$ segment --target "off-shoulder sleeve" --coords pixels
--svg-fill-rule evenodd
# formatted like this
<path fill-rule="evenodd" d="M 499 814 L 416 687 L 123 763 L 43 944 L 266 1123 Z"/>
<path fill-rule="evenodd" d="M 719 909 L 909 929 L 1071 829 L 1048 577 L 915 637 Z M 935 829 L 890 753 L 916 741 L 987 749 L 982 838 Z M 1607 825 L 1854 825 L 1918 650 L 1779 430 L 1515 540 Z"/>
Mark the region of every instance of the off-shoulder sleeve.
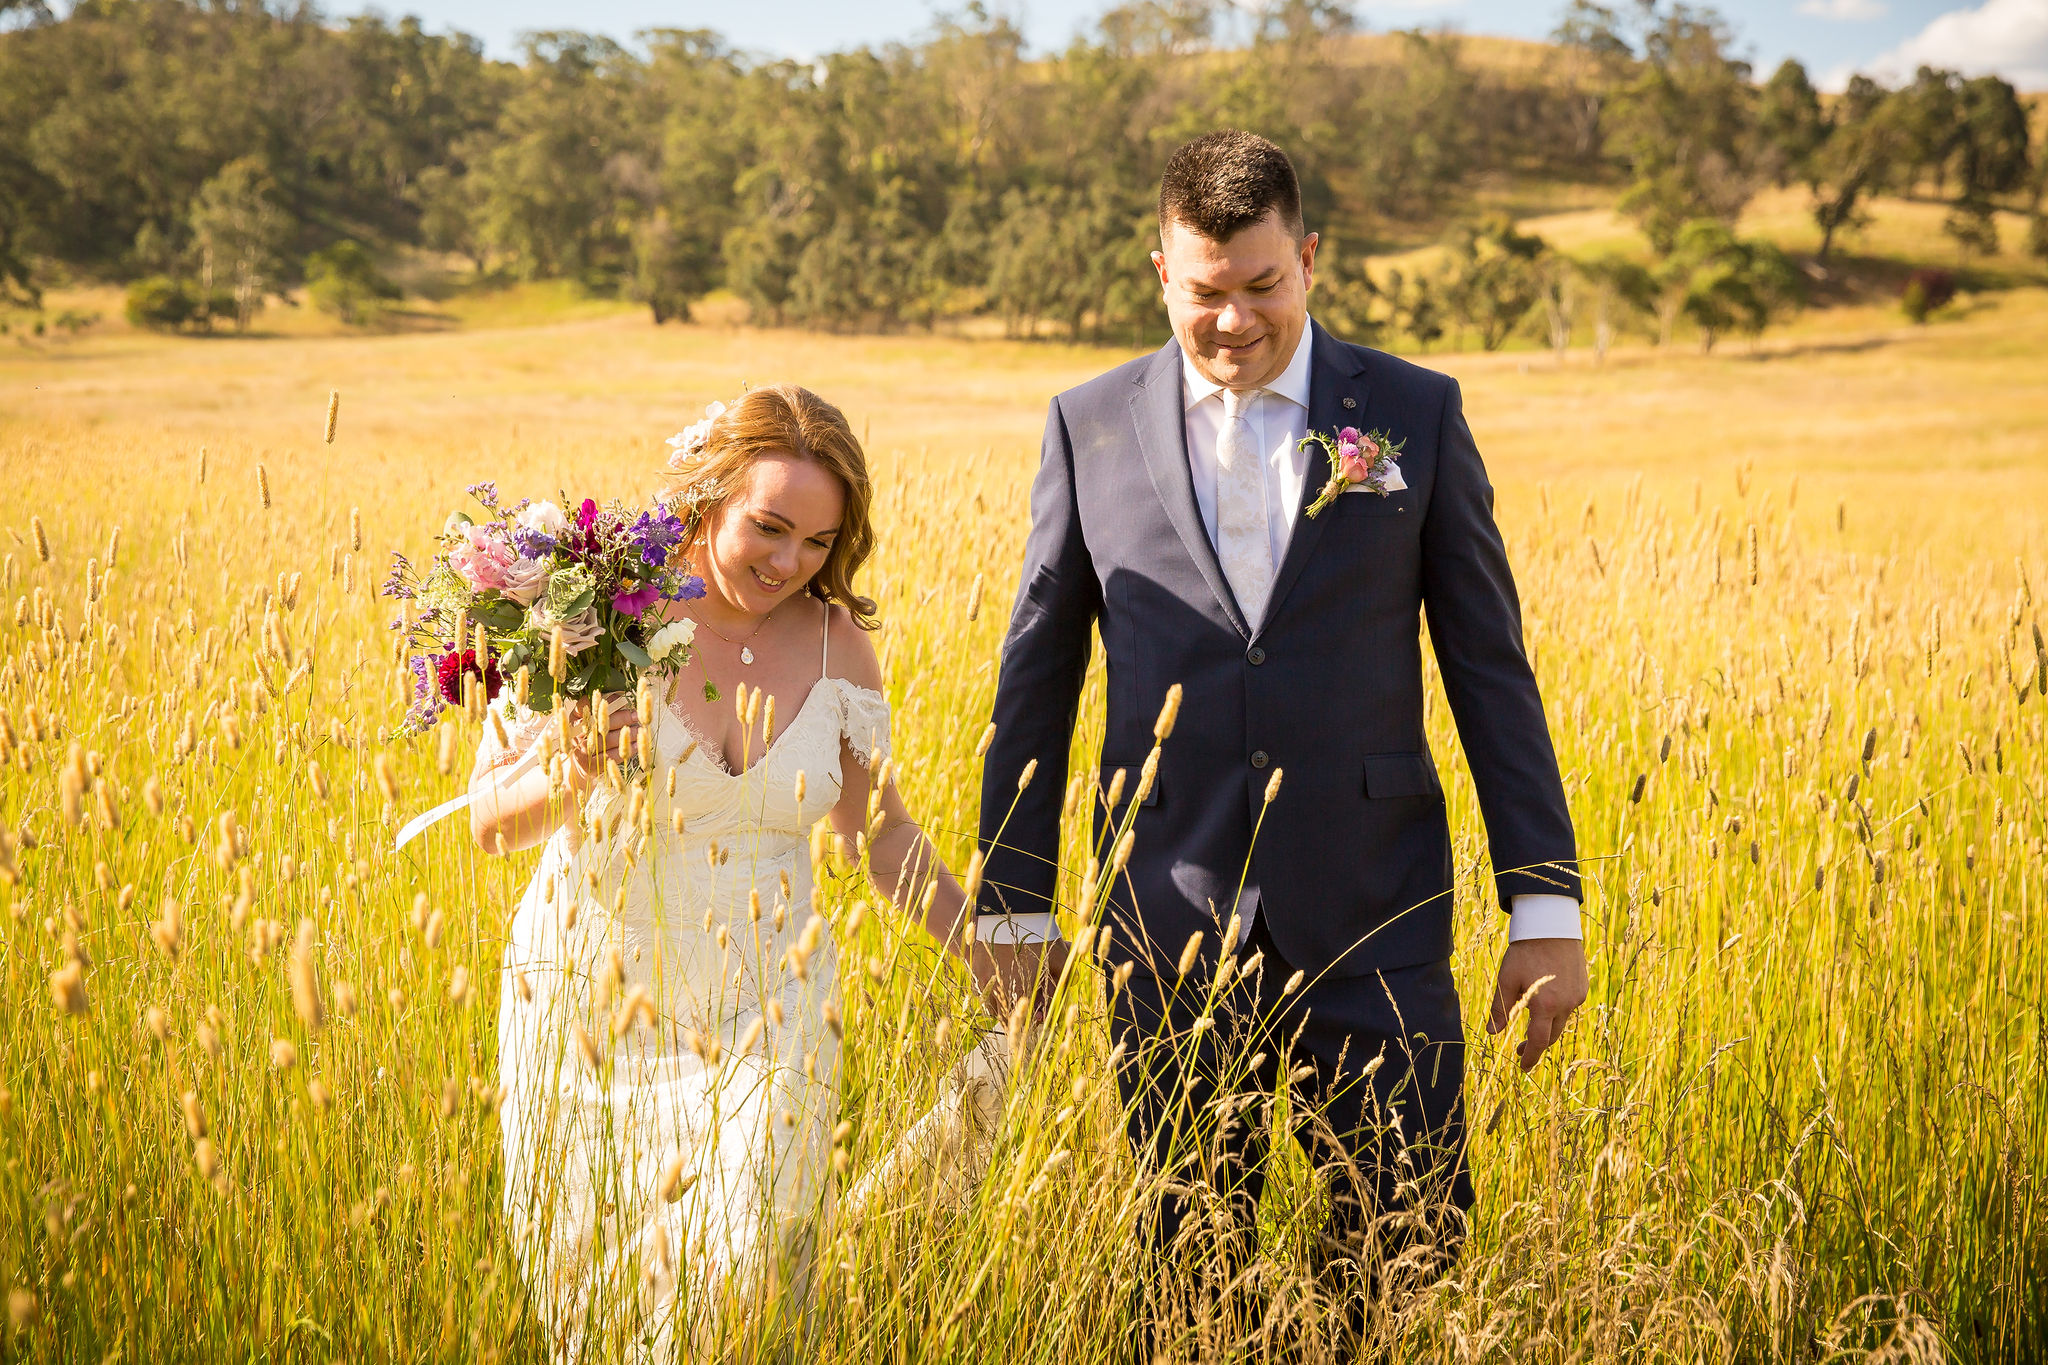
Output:
<path fill-rule="evenodd" d="M 489 708 L 503 724 L 508 744 L 499 744 L 496 726 L 486 723 L 471 776 L 472 782 L 491 770 L 518 764 L 522 768 L 501 776 L 515 777 L 534 756 L 537 744 L 551 717 L 515 703 L 508 695 L 501 695 Z"/>
<path fill-rule="evenodd" d="M 887 699 L 878 693 L 841 680 L 839 686 L 844 703 L 844 736 L 856 759 L 865 767 L 872 768 L 876 762 L 890 755 L 890 708 Z"/>

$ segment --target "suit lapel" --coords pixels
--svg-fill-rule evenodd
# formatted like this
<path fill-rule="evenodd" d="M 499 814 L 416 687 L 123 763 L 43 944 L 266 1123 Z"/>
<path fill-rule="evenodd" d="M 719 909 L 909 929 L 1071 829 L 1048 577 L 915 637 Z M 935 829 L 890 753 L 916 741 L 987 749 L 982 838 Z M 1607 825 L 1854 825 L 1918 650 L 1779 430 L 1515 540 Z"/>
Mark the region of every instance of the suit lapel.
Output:
<path fill-rule="evenodd" d="M 1335 341 L 1318 325 L 1313 325 L 1311 372 L 1307 431 L 1332 432 L 1344 426 L 1361 426 L 1366 406 L 1366 387 L 1360 376 L 1364 364 L 1351 349 Z M 1331 512 L 1309 519 L 1305 509 L 1315 500 L 1329 474 L 1321 452 L 1312 449 L 1284 558 L 1277 571 L 1264 618 L 1271 622 L 1314 550 Z M 1345 399 L 1352 399 L 1353 406 L 1346 408 Z"/>
<path fill-rule="evenodd" d="M 1251 633 L 1230 589 L 1198 510 L 1186 444 L 1179 344 L 1169 343 L 1146 368 L 1130 401 L 1133 420 L 1149 477 L 1182 543 L 1234 627 L 1248 639 Z"/>

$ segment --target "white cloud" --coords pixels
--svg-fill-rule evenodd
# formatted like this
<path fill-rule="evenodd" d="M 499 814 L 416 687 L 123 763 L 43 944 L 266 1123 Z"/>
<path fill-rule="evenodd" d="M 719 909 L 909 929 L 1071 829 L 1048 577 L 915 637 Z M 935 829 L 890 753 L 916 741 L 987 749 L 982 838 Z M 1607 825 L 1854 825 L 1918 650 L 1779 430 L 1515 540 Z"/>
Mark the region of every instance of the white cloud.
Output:
<path fill-rule="evenodd" d="M 1889 7 L 1885 0 L 1801 0 L 1798 9 L 1800 13 L 1834 21 L 1857 22 L 1879 19 L 1888 12 Z"/>
<path fill-rule="evenodd" d="M 1874 59 L 1831 74 L 1830 86 L 1840 89 L 1853 69 L 1894 84 L 1909 79 L 1920 65 L 1957 70 L 1970 76 L 1996 73 L 2025 91 L 2048 89 L 2048 0 L 1984 0 L 1980 4 L 1953 10 L 1936 17 L 1919 33 Z"/>

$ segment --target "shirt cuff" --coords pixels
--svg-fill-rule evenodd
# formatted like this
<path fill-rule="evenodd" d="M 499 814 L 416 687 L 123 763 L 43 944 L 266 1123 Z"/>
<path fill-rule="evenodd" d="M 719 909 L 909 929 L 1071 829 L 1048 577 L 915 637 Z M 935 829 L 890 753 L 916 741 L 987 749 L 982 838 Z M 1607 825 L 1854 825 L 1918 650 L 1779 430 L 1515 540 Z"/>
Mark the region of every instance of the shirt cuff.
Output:
<path fill-rule="evenodd" d="M 988 944 L 1032 943 L 1060 940 L 1064 937 L 1053 915 L 1049 912 L 1011 914 L 999 911 L 982 911 L 976 918 L 976 941 Z"/>
<path fill-rule="evenodd" d="M 1551 894 L 1522 894 L 1511 897 L 1508 933 L 1509 943 L 1529 939 L 1552 938 L 1581 939 L 1580 903 L 1571 897 Z"/>

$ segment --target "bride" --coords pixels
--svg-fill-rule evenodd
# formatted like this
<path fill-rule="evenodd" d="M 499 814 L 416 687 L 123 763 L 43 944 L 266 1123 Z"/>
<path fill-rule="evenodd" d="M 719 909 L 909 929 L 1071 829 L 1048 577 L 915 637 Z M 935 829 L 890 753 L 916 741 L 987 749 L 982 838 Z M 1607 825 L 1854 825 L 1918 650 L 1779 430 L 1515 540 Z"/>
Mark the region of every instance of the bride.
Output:
<path fill-rule="evenodd" d="M 678 440 L 664 497 L 688 528 L 682 547 L 706 594 L 668 609 L 696 655 L 641 717 L 629 699 L 615 699 L 602 754 L 571 741 L 569 726 L 497 701 L 508 744 L 489 726 L 470 784 L 473 833 L 486 850 L 547 847 L 509 926 L 499 1029 L 504 1207 L 529 1290 L 561 1358 L 711 1358 L 788 1329 L 804 1301 L 811 1243 L 830 1210 L 838 1089 L 838 958 L 829 925 L 813 910 L 809 834 L 823 816 L 850 846 L 865 832 L 873 882 L 954 951 L 962 948 L 963 892 L 887 780 L 871 809 L 871 777 L 890 750 L 889 711 L 874 647 L 875 604 L 854 592 L 853 576 L 874 547 L 866 460 L 843 414 L 805 388 L 756 388 Z M 977 974 L 989 990 L 997 965 L 983 952 Z"/>

